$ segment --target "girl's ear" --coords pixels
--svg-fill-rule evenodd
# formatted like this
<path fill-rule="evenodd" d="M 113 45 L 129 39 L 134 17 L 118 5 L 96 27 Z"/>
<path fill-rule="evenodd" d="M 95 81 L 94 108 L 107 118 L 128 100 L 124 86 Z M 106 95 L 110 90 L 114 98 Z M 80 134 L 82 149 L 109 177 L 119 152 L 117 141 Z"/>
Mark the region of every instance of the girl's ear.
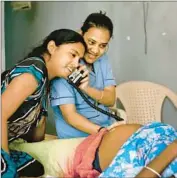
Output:
<path fill-rule="evenodd" d="M 51 56 L 55 51 L 57 47 L 54 41 L 53 40 L 49 42 L 47 46 L 48 51 Z"/>

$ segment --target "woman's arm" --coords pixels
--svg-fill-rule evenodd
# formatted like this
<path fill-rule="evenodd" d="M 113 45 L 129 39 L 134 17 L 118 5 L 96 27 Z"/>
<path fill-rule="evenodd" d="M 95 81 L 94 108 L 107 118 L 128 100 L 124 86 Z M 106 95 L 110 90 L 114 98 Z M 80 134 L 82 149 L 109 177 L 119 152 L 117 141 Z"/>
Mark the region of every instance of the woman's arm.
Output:
<path fill-rule="evenodd" d="M 38 85 L 36 80 L 32 74 L 25 73 L 13 79 L 4 92 L 1 97 L 2 115 L 2 147 L 5 151 L 9 152 L 8 145 L 8 132 L 7 121 L 19 107 L 29 95 L 31 95 L 36 90 L 37 86 Z"/>
<path fill-rule="evenodd" d="M 74 104 L 64 104 L 59 106 L 61 110 L 63 116 L 67 123 L 79 130 L 80 130 L 89 134 L 93 134 L 98 132 L 98 130 L 100 127 L 100 126 L 93 123 L 88 120 L 88 119 L 81 115 L 77 113 L 76 108 Z"/>
<path fill-rule="evenodd" d="M 174 141 L 174 142 L 167 146 L 167 148 L 158 156 L 147 165 L 150 168 L 154 170 L 159 174 L 161 174 L 170 163 L 176 158 L 177 158 L 177 140 Z M 136 176 L 137 178 L 141 177 L 145 177 L 158 178 L 158 175 L 156 174 L 152 171 L 146 168 L 143 168 L 141 172 Z"/>
<path fill-rule="evenodd" d="M 103 70 L 108 71 L 108 72 L 106 76 L 107 77 L 103 76 L 104 83 L 108 84 L 106 85 L 105 85 L 103 90 L 99 90 L 90 86 L 89 83 L 89 72 L 86 68 L 86 66 L 81 66 L 80 70 L 84 70 L 84 76 L 88 76 L 81 81 L 81 85 L 78 87 L 82 90 L 89 96 L 99 103 L 104 104 L 104 105 L 109 107 L 114 106 L 116 98 L 115 82 L 109 83 L 107 83 L 107 81 L 106 77 L 113 80 L 114 81 L 112 74 L 113 73 L 109 71 L 111 70 L 110 65 L 109 66 L 107 62 L 105 65 L 108 68 L 102 69 L 102 68 L 99 70 Z M 97 80 L 99 80 L 98 78 Z"/>
<path fill-rule="evenodd" d="M 102 104 L 103 104 L 110 107 L 110 106 L 114 106 L 115 101 L 116 97 L 115 86 L 113 86 L 105 87 L 104 90 L 99 90 L 95 88 L 93 88 L 89 86 L 87 87 L 86 87 L 83 89 L 85 93 L 95 100 Z"/>

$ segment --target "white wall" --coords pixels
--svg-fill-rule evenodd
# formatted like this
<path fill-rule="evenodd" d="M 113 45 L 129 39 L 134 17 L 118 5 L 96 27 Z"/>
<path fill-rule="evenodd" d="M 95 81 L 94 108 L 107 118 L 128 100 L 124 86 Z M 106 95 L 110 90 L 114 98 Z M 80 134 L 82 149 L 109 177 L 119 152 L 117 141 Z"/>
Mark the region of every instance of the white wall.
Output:
<path fill-rule="evenodd" d="M 6 50 L 11 50 L 6 59 L 8 64 L 11 65 L 12 58 L 14 62 L 23 56 L 28 51 L 32 44 L 36 44 L 51 31 L 58 28 L 70 28 L 78 30 L 89 13 L 96 12 L 100 10 L 106 11 L 108 16 L 113 20 L 114 26 L 114 37 L 111 42 L 108 53 L 110 61 L 112 65 L 114 74 L 115 74 L 117 83 L 119 83 L 130 80 L 147 80 L 163 84 L 170 88 L 175 92 L 177 92 L 177 74 L 176 70 L 177 66 L 177 20 L 175 20 L 177 16 L 177 2 L 148 2 L 147 33 L 148 40 L 147 43 L 147 53 L 146 55 L 144 45 L 145 45 L 143 21 L 143 2 L 36 2 L 31 11 L 25 12 L 10 12 L 8 4 L 6 9 L 8 13 L 8 21 L 5 29 L 14 28 L 10 37 L 6 36 L 6 40 L 11 40 L 10 47 Z M 164 121 L 175 126 L 177 129 L 177 112 L 170 102 L 166 101 L 163 113 Z M 127 40 L 129 36 L 130 40 Z"/>
<path fill-rule="evenodd" d="M 4 30 L 4 2 L 1 2 L 0 5 L 0 12 L 1 26 L 1 31 L 0 42 L 1 40 L 0 48 L 1 52 L 0 50 L 1 58 L 1 66 L 0 64 L 1 68 L 1 72 L 3 72 L 5 69 L 5 44 L 4 33 L 5 35 Z"/>

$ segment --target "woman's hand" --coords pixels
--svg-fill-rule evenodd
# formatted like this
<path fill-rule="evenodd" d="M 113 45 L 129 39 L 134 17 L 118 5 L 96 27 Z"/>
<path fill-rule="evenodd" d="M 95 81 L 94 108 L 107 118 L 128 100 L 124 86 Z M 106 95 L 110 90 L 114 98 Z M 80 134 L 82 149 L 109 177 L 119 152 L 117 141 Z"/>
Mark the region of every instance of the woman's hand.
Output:
<path fill-rule="evenodd" d="M 86 91 L 89 86 L 89 72 L 86 66 L 85 65 L 81 65 L 79 69 L 79 71 L 83 70 L 84 71 L 83 75 L 84 79 L 82 79 L 80 83 L 81 83 L 79 86 L 80 89 L 84 91 Z"/>

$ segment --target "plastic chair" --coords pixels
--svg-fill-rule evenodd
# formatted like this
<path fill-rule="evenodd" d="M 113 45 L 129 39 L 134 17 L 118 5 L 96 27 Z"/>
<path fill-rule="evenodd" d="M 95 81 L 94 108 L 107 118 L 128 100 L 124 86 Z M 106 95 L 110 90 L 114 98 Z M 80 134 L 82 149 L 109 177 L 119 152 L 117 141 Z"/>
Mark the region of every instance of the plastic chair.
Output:
<path fill-rule="evenodd" d="M 168 88 L 164 86 L 154 83 L 146 81 L 129 81 L 116 86 L 116 95 L 117 99 L 121 102 L 124 107 L 126 114 L 127 115 L 123 117 L 126 117 L 127 123 L 134 123 L 145 124 L 149 122 L 156 121 L 160 121 L 161 123 L 161 118 L 162 106 L 164 101 L 167 96 L 175 106 L 177 109 L 177 94 L 172 91 Z"/>

